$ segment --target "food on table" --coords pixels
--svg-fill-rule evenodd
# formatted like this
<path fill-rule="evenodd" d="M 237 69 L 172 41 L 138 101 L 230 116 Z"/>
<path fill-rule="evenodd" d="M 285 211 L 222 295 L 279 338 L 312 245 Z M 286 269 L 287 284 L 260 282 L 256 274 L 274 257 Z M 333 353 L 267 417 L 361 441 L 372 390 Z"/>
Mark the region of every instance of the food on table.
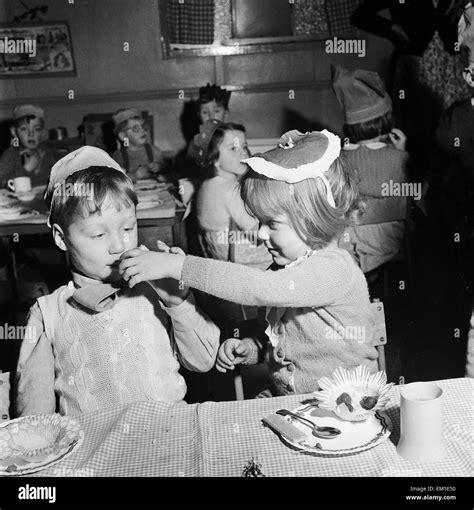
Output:
<path fill-rule="evenodd" d="M 350 371 L 340 367 L 334 373 L 332 378 L 324 377 L 318 381 L 321 391 L 315 393 L 319 401 L 319 407 L 333 412 L 342 419 L 350 421 L 360 421 L 365 420 L 379 410 L 383 409 L 389 400 L 388 393 L 393 383 L 387 384 L 387 377 L 385 372 L 381 371 L 371 375 L 367 367 L 362 365 Z"/>

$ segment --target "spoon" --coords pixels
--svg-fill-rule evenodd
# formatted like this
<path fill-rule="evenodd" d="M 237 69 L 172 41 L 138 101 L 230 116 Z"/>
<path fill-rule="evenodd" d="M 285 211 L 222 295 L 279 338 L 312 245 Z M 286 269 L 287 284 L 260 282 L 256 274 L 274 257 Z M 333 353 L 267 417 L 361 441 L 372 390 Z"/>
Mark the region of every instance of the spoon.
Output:
<path fill-rule="evenodd" d="M 322 427 L 317 425 L 311 421 L 290 411 L 285 409 L 282 409 L 275 412 L 278 414 L 284 416 L 290 416 L 295 419 L 308 426 L 312 428 L 312 435 L 319 438 L 330 439 L 334 438 L 340 434 L 341 434 L 341 430 L 335 427 L 323 426 Z"/>

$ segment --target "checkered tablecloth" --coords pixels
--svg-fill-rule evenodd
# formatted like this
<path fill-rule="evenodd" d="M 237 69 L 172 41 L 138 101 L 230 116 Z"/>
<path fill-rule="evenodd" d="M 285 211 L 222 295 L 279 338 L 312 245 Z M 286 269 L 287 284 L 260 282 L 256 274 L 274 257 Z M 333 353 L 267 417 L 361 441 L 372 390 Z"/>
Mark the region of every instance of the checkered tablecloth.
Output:
<path fill-rule="evenodd" d="M 367 451 L 344 457 L 318 457 L 295 451 L 284 445 L 272 431 L 261 424 L 262 418 L 281 408 L 296 408 L 308 395 L 229 402 L 194 404 L 139 403 L 82 415 L 78 417 L 85 434 L 84 442 L 76 452 L 58 464 L 38 473 L 38 476 L 222 476 L 240 476 L 245 465 L 253 458 L 260 462 L 267 476 L 294 476 L 347 477 L 362 476 L 381 477 L 472 476 L 474 464 L 472 448 L 473 440 L 473 379 L 452 379 L 435 382 L 445 391 L 445 435 L 449 454 L 444 460 L 431 464 L 414 464 L 399 457 L 395 449 L 399 438 L 399 387 L 393 387 L 387 411 L 393 423 L 392 435 L 381 444 Z"/>

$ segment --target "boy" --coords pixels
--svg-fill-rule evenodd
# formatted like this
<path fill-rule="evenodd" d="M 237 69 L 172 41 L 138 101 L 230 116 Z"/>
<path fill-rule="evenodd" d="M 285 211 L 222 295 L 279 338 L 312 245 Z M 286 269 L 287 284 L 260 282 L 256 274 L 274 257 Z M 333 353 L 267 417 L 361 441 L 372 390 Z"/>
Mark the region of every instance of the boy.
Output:
<path fill-rule="evenodd" d="M 64 157 L 53 167 L 45 198 L 50 206 L 49 224 L 56 246 L 68 253 L 71 263 L 72 281 L 56 290 L 53 294 L 40 298 L 31 309 L 28 324 L 34 334 L 23 342 L 18 363 L 16 408 L 19 415 L 54 413 L 58 396 L 60 414 L 76 414 L 144 400 L 175 402 L 183 401 L 187 386 L 180 374 L 177 358 L 190 370 L 205 372 L 213 367 L 219 344 L 219 329 L 195 307 L 193 294 L 170 280 L 144 284 L 131 291 L 122 287 L 118 264 L 121 253 L 137 246 L 136 196 L 131 182 L 117 163 L 99 148 L 85 146 Z"/>
<path fill-rule="evenodd" d="M 53 155 L 42 146 L 45 133 L 44 122 L 44 111 L 38 106 L 25 104 L 15 107 L 13 111 L 14 125 L 9 129 L 13 138 L 11 147 L 5 150 L 0 162 L 0 188 L 5 188 L 9 179 L 26 176 L 31 178 L 32 187 L 46 184 L 51 168 L 55 161 Z"/>
<path fill-rule="evenodd" d="M 201 124 L 209 120 L 217 120 L 221 122 L 226 122 L 229 111 L 229 102 L 231 93 L 225 89 L 220 87 L 215 84 L 211 85 L 208 83 L 206 86 L 199 89 L 199 97 L 197 101 L 198 105 L 198 115 Z"/>
<path fill-rule="evenodd" d="M 161 176 L 157 176 L 163 165 L 163 157 L 161 152 L 158 147 L 149 143 L 149 136 L 141 112 L 136 108 L 118 110 L 113 116 L 115 131 L 122 145 L 121 149 L 116 151 L 113 155 L 114 160 L 122 167 L 134 182 L 140 179 L 144 179 L 156 177 L 160 180 L 164 180 Z"/>

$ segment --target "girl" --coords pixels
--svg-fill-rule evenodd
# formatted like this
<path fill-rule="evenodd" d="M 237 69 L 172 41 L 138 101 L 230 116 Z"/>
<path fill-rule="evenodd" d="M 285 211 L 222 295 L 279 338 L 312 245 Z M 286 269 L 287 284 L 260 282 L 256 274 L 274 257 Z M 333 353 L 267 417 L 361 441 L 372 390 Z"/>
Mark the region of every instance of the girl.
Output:
<path fill-rule="evenodd" d="M 241 161 L 249 156 L 244 127 L 237 124 L 224 124 L 217 121 L 207 121 L 202 125 L 200 134 L 195 137 L 194 144 L 195 158 L 202 169 L 203 178 L 195 199 L 195 214 L 197 222 L 200 248 L 205 257 L 232 261 L 266 269 L 272 261 L 263 245 L 257 246 L 252 241 L 256 241 L 257 222 L 246 210 L 239 193 L 239 182 L 249 168 Z"/>
<path fill-rule="evenodd" d="M 241 195 L 247 207 L 260 221 L 259 236 L 275 261 L 270 271 L 263 272 L 241 265 L 165 253 L 144 253 L 139 250 L 130 250 L 121 257 L 120 270 L 131 287 L 144 280 L 169 276 L 210 294 L 248 305 L 266 306 L 267 340 L 262 342 L 256 338 L 227 339 L 220 349 L 216 366 L 222 371 L 232 369 L 236 363 L 255 363 L 266 353 L 274 395 L 311 392 L 318 389 L 317 379 L 331 374 L 339 366 L 349 369 L 364 363 L 372 371 L 376 370 L 377 351 L 372 344 L 373 329 L 367 285 L 363 274 L 346 251 L 336 247 L 336 237 L 347 224 L 357 202 L 357 192 L 340 159 L 340 141 L 338 137 L 325 130 L 304 134 L 294 131 L 283 135 L 278 148 L 246 161 L 252 169 L 241 182 Z"/>

